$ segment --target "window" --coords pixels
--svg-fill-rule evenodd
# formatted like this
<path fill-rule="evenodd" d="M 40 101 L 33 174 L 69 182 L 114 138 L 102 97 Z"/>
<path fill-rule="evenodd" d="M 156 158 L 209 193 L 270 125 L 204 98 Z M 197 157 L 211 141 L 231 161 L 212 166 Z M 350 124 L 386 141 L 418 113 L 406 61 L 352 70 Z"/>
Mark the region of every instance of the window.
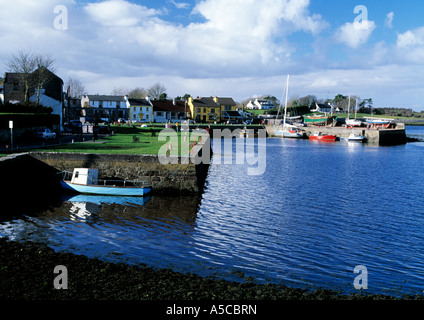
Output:
<path fill-rule="evenodd" d="M 19 89 L 19 83 L 13 83 L 13 89 L 14 91 L 18 91 Z"/>
<path fill-rule="evenodd" d="M 212 108 L 211 111 L 211 113 L 215 113 L 215 108 Z"/>
<path fill-rule="evenodd" d="M 157 116 L 160 117 L 164 116 L 163 115 L 162 112 L 157 112 Z"/>
<path fill-rule="evenodd" d="M 201 108 L 197 108 L 197 113 L 201 113 Z"/>

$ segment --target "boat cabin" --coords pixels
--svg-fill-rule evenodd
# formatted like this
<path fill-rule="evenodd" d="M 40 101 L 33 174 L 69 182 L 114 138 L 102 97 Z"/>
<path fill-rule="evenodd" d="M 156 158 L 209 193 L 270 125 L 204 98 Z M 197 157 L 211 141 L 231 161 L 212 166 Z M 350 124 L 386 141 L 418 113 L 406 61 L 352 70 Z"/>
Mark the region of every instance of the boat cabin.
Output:
<path fill-rule="evenodd" d="M 98 169 L 79 168 L 75 168 L 73 172 L 71 183 L 85 185 L 97 185 L 98 181 Z"/>

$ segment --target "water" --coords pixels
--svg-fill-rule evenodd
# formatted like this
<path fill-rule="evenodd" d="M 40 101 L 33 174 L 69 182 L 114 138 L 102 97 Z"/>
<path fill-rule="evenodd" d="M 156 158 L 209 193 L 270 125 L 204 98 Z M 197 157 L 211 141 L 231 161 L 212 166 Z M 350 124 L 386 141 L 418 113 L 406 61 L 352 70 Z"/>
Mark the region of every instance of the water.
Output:
<path fill-rule="evenodd" d="M 109 261 L 143 264 L 238 281 L 254 278 L 258 282 L 280 283 L 301 288 L 323 287 L 349 293 L 354 292 L 355 266 L 362 265 L 368 269 L 368 292 L 397 295 L 405 293 L 422 293 L 424 289 L 424 211 L 421 201 L 424 190 L 424 142 L 392 147 L 381 147 L 355 143 L 313 143 L 306 140 L 268 139 L 264 141 L 249 139 L 246 144 L 266 143 L 266 172 L 261 176 L 247 176 L 248 165 L 224 164 L 211 166 L 204 193 L 201 197 L 165 197 L 153 196 L 144 200 L 124 199 L 118 203 L 116 198 L 83 197 L 65 198 L 58 204 L 39 212 L 26 211 L 16 218 L 0 221 L 0 235 L 19 241 L 32 241 L 44 243 L 58 251 L 68 251 Z M 407 127 L 408 136 L 424 138 L 424 127 Z M 223 149 L 213 152 L 231 160 L 236 156 Z"/>

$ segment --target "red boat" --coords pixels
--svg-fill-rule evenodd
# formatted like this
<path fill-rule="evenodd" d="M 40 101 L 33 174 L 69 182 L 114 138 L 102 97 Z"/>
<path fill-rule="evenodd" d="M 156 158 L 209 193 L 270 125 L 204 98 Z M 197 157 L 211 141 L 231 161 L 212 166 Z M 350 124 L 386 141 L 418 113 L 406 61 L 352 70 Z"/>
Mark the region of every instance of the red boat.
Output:
<path fill-rule="evenodd" d="M 316 141 L 332 142 L 336 141 L 336 136 L 334 135 L 330 135 L 320 133 L 322 132 L 317 132 L 310 136 L 309 135 L 309 140 Z"/>

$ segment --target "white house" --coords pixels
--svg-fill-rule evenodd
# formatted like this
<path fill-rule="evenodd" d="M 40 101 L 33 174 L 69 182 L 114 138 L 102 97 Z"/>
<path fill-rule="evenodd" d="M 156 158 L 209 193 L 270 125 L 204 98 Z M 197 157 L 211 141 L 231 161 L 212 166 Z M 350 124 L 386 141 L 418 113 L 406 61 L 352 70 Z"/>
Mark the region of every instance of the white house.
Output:
<path fill-rule="evenodd" d="M 315 109 L 311 109 L 311 112 L 315 112 L 332 113 L 333 111 L 333 106 L 332 106 L 329 104 L 321 104 L 315 103 L 316 108 Z"/>
<path fill-rule="evenodd" d="M 81 104 L 82 108 L 94 108 L 94 115 L 102 119 L 106 119 L 110 122 L 116 121 L 120 118 L 129 119 L 129 108 L 127 105 L 127 96 L 101 95 L 86 95 L 81 98 Z"/>
<path fill-rule="evenodd" d="M 61 101 L 46 95 L 44 89 L 40 89 L 39 100 L 39 104 L 46 107 L 50 107 L 53 109 L 52 114 L 55 114 L 60 116 L 60 123 L 62 126 L 63 120 L 63 102 Z M 36 102 L 37 100 L 37 95 L 35 94 L 30 97 L 30 101 L 32 102 Z"/>
<path fill-rule="evenodd" d="M 246 106 L 247 109 L 251 109 L 268 110 L 272 109 L 275 107 L 271 101 L 262 99 L 255 99 L 255 101 L 250 100 L 248 104 Z"/>
<path fill-rule="evenodd" d="M 128 108 L 129 108 L 129 119 L 130 121 L 141 122 L 153 122 L 153 106 L 149 99 L 133 99 L 129 98 L 126 103 Z"/>
<path fill-rule="evenodd" d="M 0 86 L 0 104 L 4 104 L 4 87 L 2 83 Z"/>

